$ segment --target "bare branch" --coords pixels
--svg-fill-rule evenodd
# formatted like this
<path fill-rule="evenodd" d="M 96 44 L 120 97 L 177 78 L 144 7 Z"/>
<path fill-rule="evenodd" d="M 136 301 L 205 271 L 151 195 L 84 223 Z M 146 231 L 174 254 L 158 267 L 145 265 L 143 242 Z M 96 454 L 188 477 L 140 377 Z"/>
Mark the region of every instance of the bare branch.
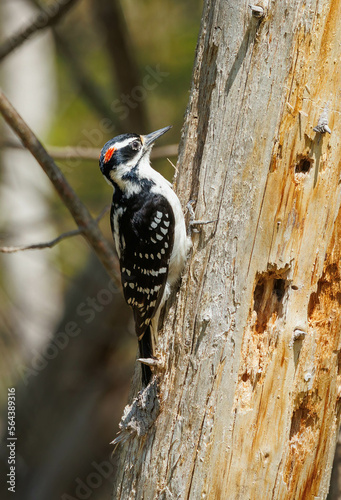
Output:
<path fill-rule="evenodd" d="M 57 23 L 78 0 L 59 0 L 44 9 L 42 9 L 32 22 L 27 26 L 19 31 L 14 35 L 6 40 L 0 48 L 0 61 L 21 45 L 35 33 L 40 30 L 44 29 Z"/>
<path fill-rule="evenodd" d="M 35 135 L 14 108 L 0 89 L 0 111 L 8 124 L 14 131 L 26 147 L 36 159 L 50 179 L 61 198 L 76 222 L 82 234 L 88 242 L 95 252 L 109 274 L 118 285 L 120 281 L 116 269 L 116 259 L 113 251 L 110 245 L 101 232 L 96 222 L 91 216 L 87 208 L 85 207 L 71 187 L 54 161 L 49 155 Z"/>
<path fill-rule="evenodd" d="M 61 241 L 68 238 L 79 235 L 84 233 L 80 229 L 76 229 L 63 233 L 49 242 L 41 243 L 27 245 L 4 247 L 0 247 L 0 253 L 15 253 L 20 251 L 40 249 L 51 248 L 53 247 Z M 95 220 L 97 222 L 110 210 L 110 205 L 107 205 L 101 212 Z"/>
<path fill-rule="evenodd" d="M 18 246 L 0 247 L 0 253 L 15 253 L 21 251 L 39 249 L 51 248 L 62 240 L 81 234 L 81 231 L 78 229 L 63 233 L 54 239 L 48 242 L 42 243 L 32 244 L 25 246 L 26 245 Z"/>
<path fill-rule="evenodd" d="M 86 149 L 68 146 L 66 147 L 60 147 L 48 146 L 47 149 L 48 153 L 56 160 L 72 160 L 77 159 L 93 161 L 98 161 L 100 153 L 100 149 L 96 148 L 86 148 Z M 178 152 L 178 144 L 168 145 L 159 147 L 155 147 L 152 151 L 151 158 L 154 159 L 164 158 L 177 156 Z M 0 148 L 8 148 L 25 150 L 25 148 L 19 143 L 10 139 L 6 139 L 0 142 Z"/>

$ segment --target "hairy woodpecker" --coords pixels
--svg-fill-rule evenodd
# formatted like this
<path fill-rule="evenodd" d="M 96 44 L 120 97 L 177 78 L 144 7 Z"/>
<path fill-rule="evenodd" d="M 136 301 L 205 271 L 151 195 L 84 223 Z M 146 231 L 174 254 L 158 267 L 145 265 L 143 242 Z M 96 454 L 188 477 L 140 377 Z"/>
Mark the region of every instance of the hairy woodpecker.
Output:
<path fill-rule="evenodd" d="M 99 162 L 101 171 L 105 178 L 113 187 L 114 191 L 110 217 L 111 227 L 120 264 L 121 278 L 125 300 L 133 308 L 135 328 L 139 343 L 140 357 L 145 359 L 153 357 L 160 311 L 182 271 L 190 245 L 190 240 L 187 236 L 184 218 L 179 200 L 168 181 L 150 166 L 150 152 L 155 141 L 172 127 L 166 127 L 144 136 L 132 133 L 120 135 L 107 142 L 102 149 Z M 151 378 L 151 368 L 147 365 L 142 363 L 142 383 L 147 386 Z"/>

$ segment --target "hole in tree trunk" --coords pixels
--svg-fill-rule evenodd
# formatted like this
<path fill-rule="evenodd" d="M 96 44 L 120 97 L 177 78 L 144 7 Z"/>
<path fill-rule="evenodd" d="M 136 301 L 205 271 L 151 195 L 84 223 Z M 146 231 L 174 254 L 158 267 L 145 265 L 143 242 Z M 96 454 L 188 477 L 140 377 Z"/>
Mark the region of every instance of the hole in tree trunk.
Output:
<path fill-rule="evenodd" d="M 276 319 L 278 317 L 282 315 L 283 307 L 283 302 L 286 293 L 289 286 L 289 282 L 286 278 L 288 271 L 287 269 L 283 270 L 271 269 L 270 271 L 257 275 L 256 280 L 256 285 L 254 291 L 254 302 L 253 306 L 254 310 L 257 314 L 256 330 L 259 334 L 265 331 L 269 322 L 273 323 Z"/>
<path fill-rule="evenodd" d="M 308 173 L 312 166 L 313 160 L 308 157 L 302 157 L 295 166 L 295 173 L 301 173 L 305 174 Z"/>

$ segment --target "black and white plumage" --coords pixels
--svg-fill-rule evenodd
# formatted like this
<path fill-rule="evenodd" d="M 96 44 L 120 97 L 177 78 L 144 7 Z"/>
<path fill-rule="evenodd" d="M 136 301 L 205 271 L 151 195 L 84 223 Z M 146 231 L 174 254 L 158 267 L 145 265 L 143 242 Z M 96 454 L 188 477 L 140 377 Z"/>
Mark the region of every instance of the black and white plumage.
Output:
<path fill-rule="evenodd" d="M 179 200 L 168 181 L 150 166 L 150 153 L 155 140 L 169 130 L 170 126 L 147 135 L 129 134 L 121 135 L 107 142 L 102 150 L 100 158 L 100 168 L 107 181 L 113 186 L 114 190 L 110 220 L 117 253 L 120 261 L 121 277 L 125 300 L 133 309 L 136 333 L 138 337 L 141 358 L 153 358 L 154 344 L 157 338 L 157 329 L 160 310 L 169 295 L 172 286 L 177 280 L 183 268 L 191 241 L 187 237 L 184 218 Z M 142 368 L 143 385 L 147 385 L 151 377 L 151 368 L 143 363 Z"/>

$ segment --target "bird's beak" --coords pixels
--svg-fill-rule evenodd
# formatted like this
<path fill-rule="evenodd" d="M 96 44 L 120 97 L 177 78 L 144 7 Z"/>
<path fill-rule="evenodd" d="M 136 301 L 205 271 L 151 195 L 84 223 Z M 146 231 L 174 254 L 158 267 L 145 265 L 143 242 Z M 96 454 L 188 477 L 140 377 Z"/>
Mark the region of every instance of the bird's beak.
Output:
<path fill-rule="evenodd" d="M 160 137 L 169 130 L 173 126 L 167 126 L 167 127 L 160 129 L 147 135 L 143 136 L 144 141 L 143 142 L 145 147 L 147 147 L 151 145 Z"/>

